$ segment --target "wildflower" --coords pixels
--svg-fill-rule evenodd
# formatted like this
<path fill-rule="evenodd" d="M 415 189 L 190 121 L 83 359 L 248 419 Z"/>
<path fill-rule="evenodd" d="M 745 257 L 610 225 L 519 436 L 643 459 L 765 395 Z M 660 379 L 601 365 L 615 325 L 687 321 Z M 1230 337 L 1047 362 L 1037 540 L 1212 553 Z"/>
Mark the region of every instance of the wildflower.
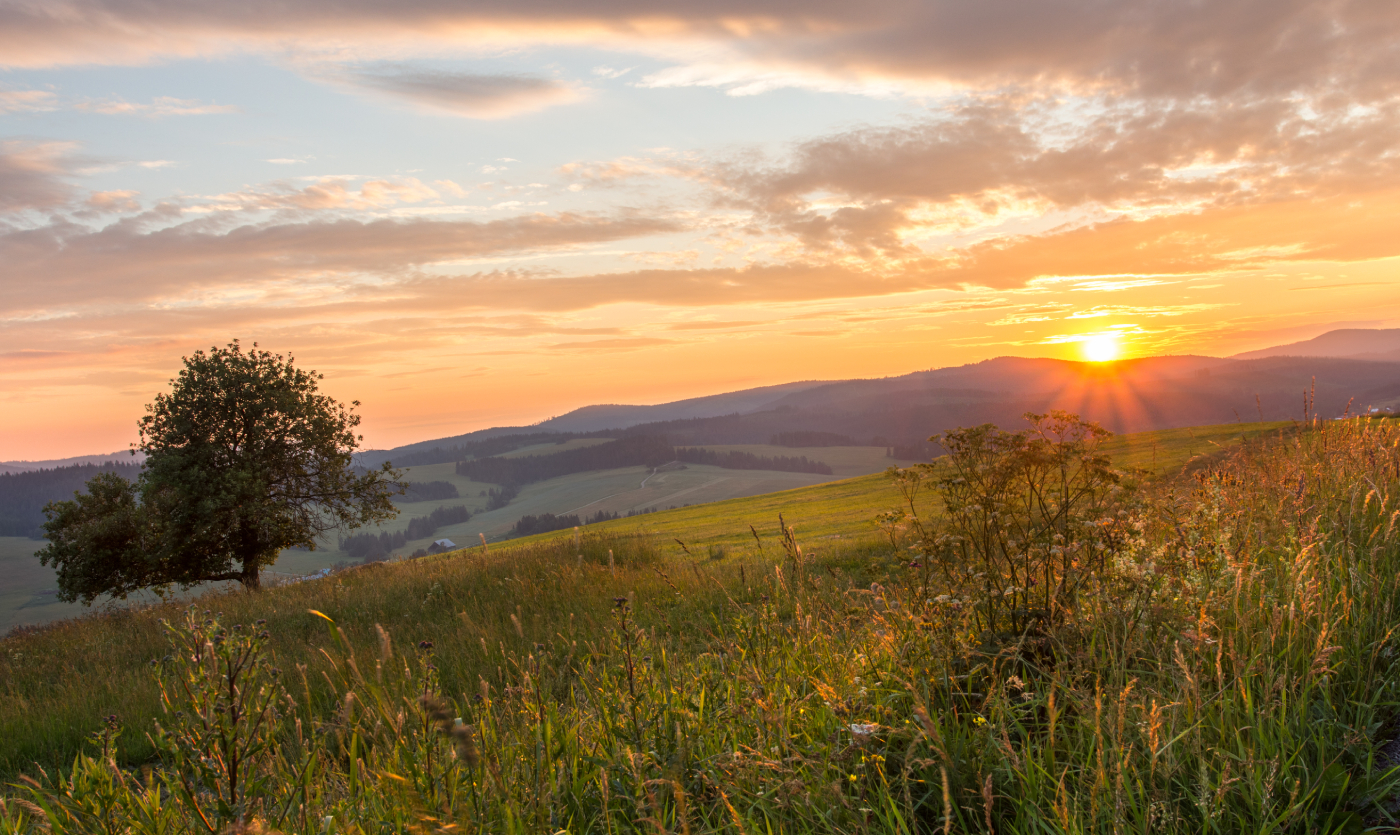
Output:
<path fill-rule="evenodd" d="M 852 774 L 848 775 L 850 782 L 855 782 L 859 779 L 857 774 Z"/>

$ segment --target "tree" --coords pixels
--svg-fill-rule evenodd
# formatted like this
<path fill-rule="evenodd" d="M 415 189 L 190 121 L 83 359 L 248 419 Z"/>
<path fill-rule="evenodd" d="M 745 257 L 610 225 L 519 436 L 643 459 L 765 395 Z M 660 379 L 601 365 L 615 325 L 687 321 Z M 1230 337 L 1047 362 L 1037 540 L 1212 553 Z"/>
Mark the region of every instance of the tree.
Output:
<path fill-rule="evenodd" d="M 399 474 L 386 463 L 378 470 L 356 473 L 351 459 L 362 437 L 354 432 L 361 419 L 351 409 L 316 390 L 322 375 L 295 367 L 293 358 L 257 349 L 244 352 L 237 341 L 188 357 L 169 394 L 158 395 L 140 423 L 140 450 L 148 456 L 135 484 L 104 474 L 88 482 L 89 494 L 47 506 L 44 529 L 51 544 L 37 553 L 43 564 L 57 567 L 60 599 L 90 602 L 100 594 L 124 595 L 144 587 L 236 580 L 249 589 L 259 588 L 260 570 L 274 562 L 282 549 L 297 546 L 315 548 L 317 536 L 335 528 L 356 527 L 396 516 L 390 497 L 400 491 Z"/>

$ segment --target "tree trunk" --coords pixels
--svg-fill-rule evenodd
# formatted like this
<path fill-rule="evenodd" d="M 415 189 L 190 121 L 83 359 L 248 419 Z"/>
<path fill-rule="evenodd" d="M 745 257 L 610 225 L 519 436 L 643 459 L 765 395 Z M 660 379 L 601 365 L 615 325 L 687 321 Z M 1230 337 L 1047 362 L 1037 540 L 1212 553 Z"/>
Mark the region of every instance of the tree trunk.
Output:
<path fill-rule="evenodd" d="M 247 591 L 256 591 L 260 590 L 260 574 L 257 561 L 249 561 L 244 563 L 245 567 L 239 576 L 239 580 Z"/>

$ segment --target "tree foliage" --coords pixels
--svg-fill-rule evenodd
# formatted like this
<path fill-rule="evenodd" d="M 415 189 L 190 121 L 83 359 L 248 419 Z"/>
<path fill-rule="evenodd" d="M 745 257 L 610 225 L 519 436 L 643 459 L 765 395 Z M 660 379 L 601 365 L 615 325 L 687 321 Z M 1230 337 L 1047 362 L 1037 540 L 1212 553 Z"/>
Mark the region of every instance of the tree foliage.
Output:
<path fill-rule="evenodd" d="M 236 342 L 188 357 L 169 394 L 159 394 L 140 423 L 140 450 L 148 454 L 144 468 L 134 486 L 106 474 L 89 482 L 89 495 L 48 505 L 45 531 L 51 543 L 37 555 L 58 570 L 60 598 L 89 602 L 101 593 L 121 596 L 144 587 L 235 580 L 256 589 L 260 571 L 274 562 L 282 549 L 297 546 L 315 549 L 317 536 L 332 529 L 374 523 L 397 515 L 389 497 L 401 489 L 390 466 L 357 474 L 351 459 L 362 437 L 355 433 L 361 418 L 345 405 L 317 391 L 322 375 L 295 367 L 293 358 L 253 348 L 246 352 Z"/>

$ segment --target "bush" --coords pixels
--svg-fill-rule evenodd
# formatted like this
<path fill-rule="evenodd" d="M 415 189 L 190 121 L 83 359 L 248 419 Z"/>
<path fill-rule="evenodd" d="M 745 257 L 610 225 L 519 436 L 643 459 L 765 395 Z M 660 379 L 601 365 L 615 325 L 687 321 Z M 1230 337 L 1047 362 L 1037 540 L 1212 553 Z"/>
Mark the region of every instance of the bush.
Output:
<path fill-rule="evenodd" d="M 1137 539 L 1135 491 L 1123 489 L 1122 476 L 1097 449 L 1110 432 L 1065 412 L 1026 415 L 1033 428 L 1010 433 L 990 424 L 952 431 L 934 438 L 948 453 L 936 462 L 891 472 L 906 506 L 881 518 L 887 531 L 906 526 L 914 537 L 913 547 L 925 572 L 924 590 L 930 589 L 934 573 L 939 591 L 972 604 L 978 627 L 990 638 L 1004 641 L 1057 624 L 1072 615 L 1080 587 L 1104 573 L 1124 547 Z M 930 487 L 937 498 L 937 508 L 921 515 L 918 495 Z"/>

